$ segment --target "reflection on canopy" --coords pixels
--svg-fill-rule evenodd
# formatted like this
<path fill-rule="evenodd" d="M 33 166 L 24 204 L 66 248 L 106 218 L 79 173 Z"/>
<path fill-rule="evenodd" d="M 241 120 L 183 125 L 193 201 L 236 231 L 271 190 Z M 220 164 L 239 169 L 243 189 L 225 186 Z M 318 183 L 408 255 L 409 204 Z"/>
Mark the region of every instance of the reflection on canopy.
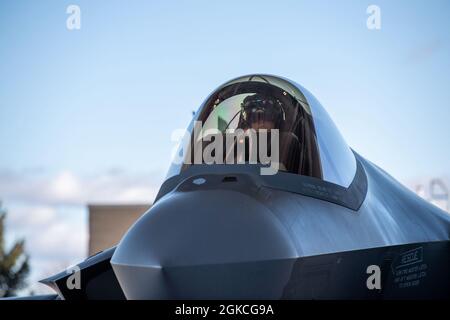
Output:
<path fill-rule="evenodd" d="M 275 129 L 279 131 L 279 156 L 280 170 L 295 174 L 309 176 L 321 179 L 347 187 L 353 179 L 356 169 L 356 163 L 352 152 L 345 142 L 329 117 L 316 99 L 306 90 L 300 86 L 282 78 L 265 75 L 253 75 L 239 78 L 231 81 L 221 86 L 209 96 L 200 109 L 194 120 L 202 122 L 203 126 L 202 134 L 195 136 L 191 135 L 190 141 L 186 141 L 181 150 L 194 150 L 194 143 L 203 140 L 204 147 L 214 139 L 205 138 L 204 132 L 218 132 L 222 134 L 239 130 L 245 132 L 252 130 L 257 131 L 257 139 L 270 139 L 272 133 Z M 183 165 L 173 164 L 168 175 L 178 174 L 194 163 L 195 152 L 188 152 Z M 250 162 L 251 155 L 246 152 L 243 159 L 234 163 Z M 230 153 L 224 150 L 224 163 L 233 163 L 228 157 Z M 237 157 L 242 156 L 237 152 L 233 152 L 232 156 Z M 193 128 L 193 122 L 188 129 L 192 134 Z M 235 142 L 237 151 L 237 144 L 241 142 L 238 138 Z M 268 132 L 264 136 L 258 132 Z"/>

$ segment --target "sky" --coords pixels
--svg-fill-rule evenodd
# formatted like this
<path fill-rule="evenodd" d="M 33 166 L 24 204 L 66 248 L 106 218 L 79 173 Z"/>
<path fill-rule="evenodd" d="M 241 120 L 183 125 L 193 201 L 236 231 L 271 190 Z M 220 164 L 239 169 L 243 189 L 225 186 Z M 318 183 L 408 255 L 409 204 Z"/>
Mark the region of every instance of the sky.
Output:
<path fill-rule="evenodd" d="M 314 94 L 326 109 L 351 147 L 404 183 L 428 177 L 449 177 L 450 154 L 447 139 L 450 135 L 450 2 L 446 0 L 425 0 L 257 1 L 117 1 L 97 0 L 45 1 L 0 1 L 0 198 L 8 212 L 8 241 L 25 237 L 32 264 L 32 282 L 86 256 L 87 222 L 86 203 L 143 203 L 152 201 L 165 175 L 175 143 L 171 139 L 172 131 L 186 127 L 196 109 L 211 91 L 231 78 L 250 73 L 267 73 L 287 77 L 301 84 Z M 369 4 L 380 7 L 381 29 L 372 31 L 366 26 Z M 80 29 L 70 30 L 66 26 L 69 4 L 80 7 Z"/>

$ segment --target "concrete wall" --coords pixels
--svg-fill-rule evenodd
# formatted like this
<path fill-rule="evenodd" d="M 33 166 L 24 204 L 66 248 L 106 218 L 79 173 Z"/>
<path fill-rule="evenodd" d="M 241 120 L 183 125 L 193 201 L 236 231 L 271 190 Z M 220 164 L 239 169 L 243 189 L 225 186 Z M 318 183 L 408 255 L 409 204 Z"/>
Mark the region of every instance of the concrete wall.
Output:
<path fill-rule="evenodd" d="M 116 245 L 128 229 L 151 205 L 147 204 L 141 205 L 88 205 L 89 215 L 89 237 L 88 254 L 89 256 L 103 250 Z"/>

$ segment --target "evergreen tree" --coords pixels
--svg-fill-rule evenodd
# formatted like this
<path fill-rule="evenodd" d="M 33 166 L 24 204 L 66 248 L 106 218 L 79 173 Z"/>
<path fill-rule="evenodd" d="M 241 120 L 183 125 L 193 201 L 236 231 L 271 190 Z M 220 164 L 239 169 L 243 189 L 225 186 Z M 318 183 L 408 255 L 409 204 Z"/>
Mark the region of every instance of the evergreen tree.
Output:
<path fill-rule="evenodd" d="M 16 290 L 23 288 L 25 285 L 25 280 L 29 272 L 28 256 L 26 254 L 24 248 L 25 242 L 22 240 L 14 243 L 11 249 L 7 250 L 4 237 L 5 235 L 5 229 L 6 211 L 2 207 L 0 202 L 0 297 L 6 297 L 14 295 Z"/>

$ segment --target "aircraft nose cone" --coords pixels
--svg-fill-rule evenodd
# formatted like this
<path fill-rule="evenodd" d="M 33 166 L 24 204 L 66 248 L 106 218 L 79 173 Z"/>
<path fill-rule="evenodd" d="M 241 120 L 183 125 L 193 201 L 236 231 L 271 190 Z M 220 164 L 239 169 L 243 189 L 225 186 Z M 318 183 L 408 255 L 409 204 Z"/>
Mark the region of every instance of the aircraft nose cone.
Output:
<path fill-rule="evenodd" d="M 174 192 L 161 199 L 143 216 L 133 225 L 119 244 L 111 260 L 114 271 L 123 290 L 128 299 L 204 299 L 279 298 L 288 279 L 296 252 L 284 227 L 273 213 L 257 200 L 243 193 L 230 190 L 201 190 L 186 192 Z"/>

